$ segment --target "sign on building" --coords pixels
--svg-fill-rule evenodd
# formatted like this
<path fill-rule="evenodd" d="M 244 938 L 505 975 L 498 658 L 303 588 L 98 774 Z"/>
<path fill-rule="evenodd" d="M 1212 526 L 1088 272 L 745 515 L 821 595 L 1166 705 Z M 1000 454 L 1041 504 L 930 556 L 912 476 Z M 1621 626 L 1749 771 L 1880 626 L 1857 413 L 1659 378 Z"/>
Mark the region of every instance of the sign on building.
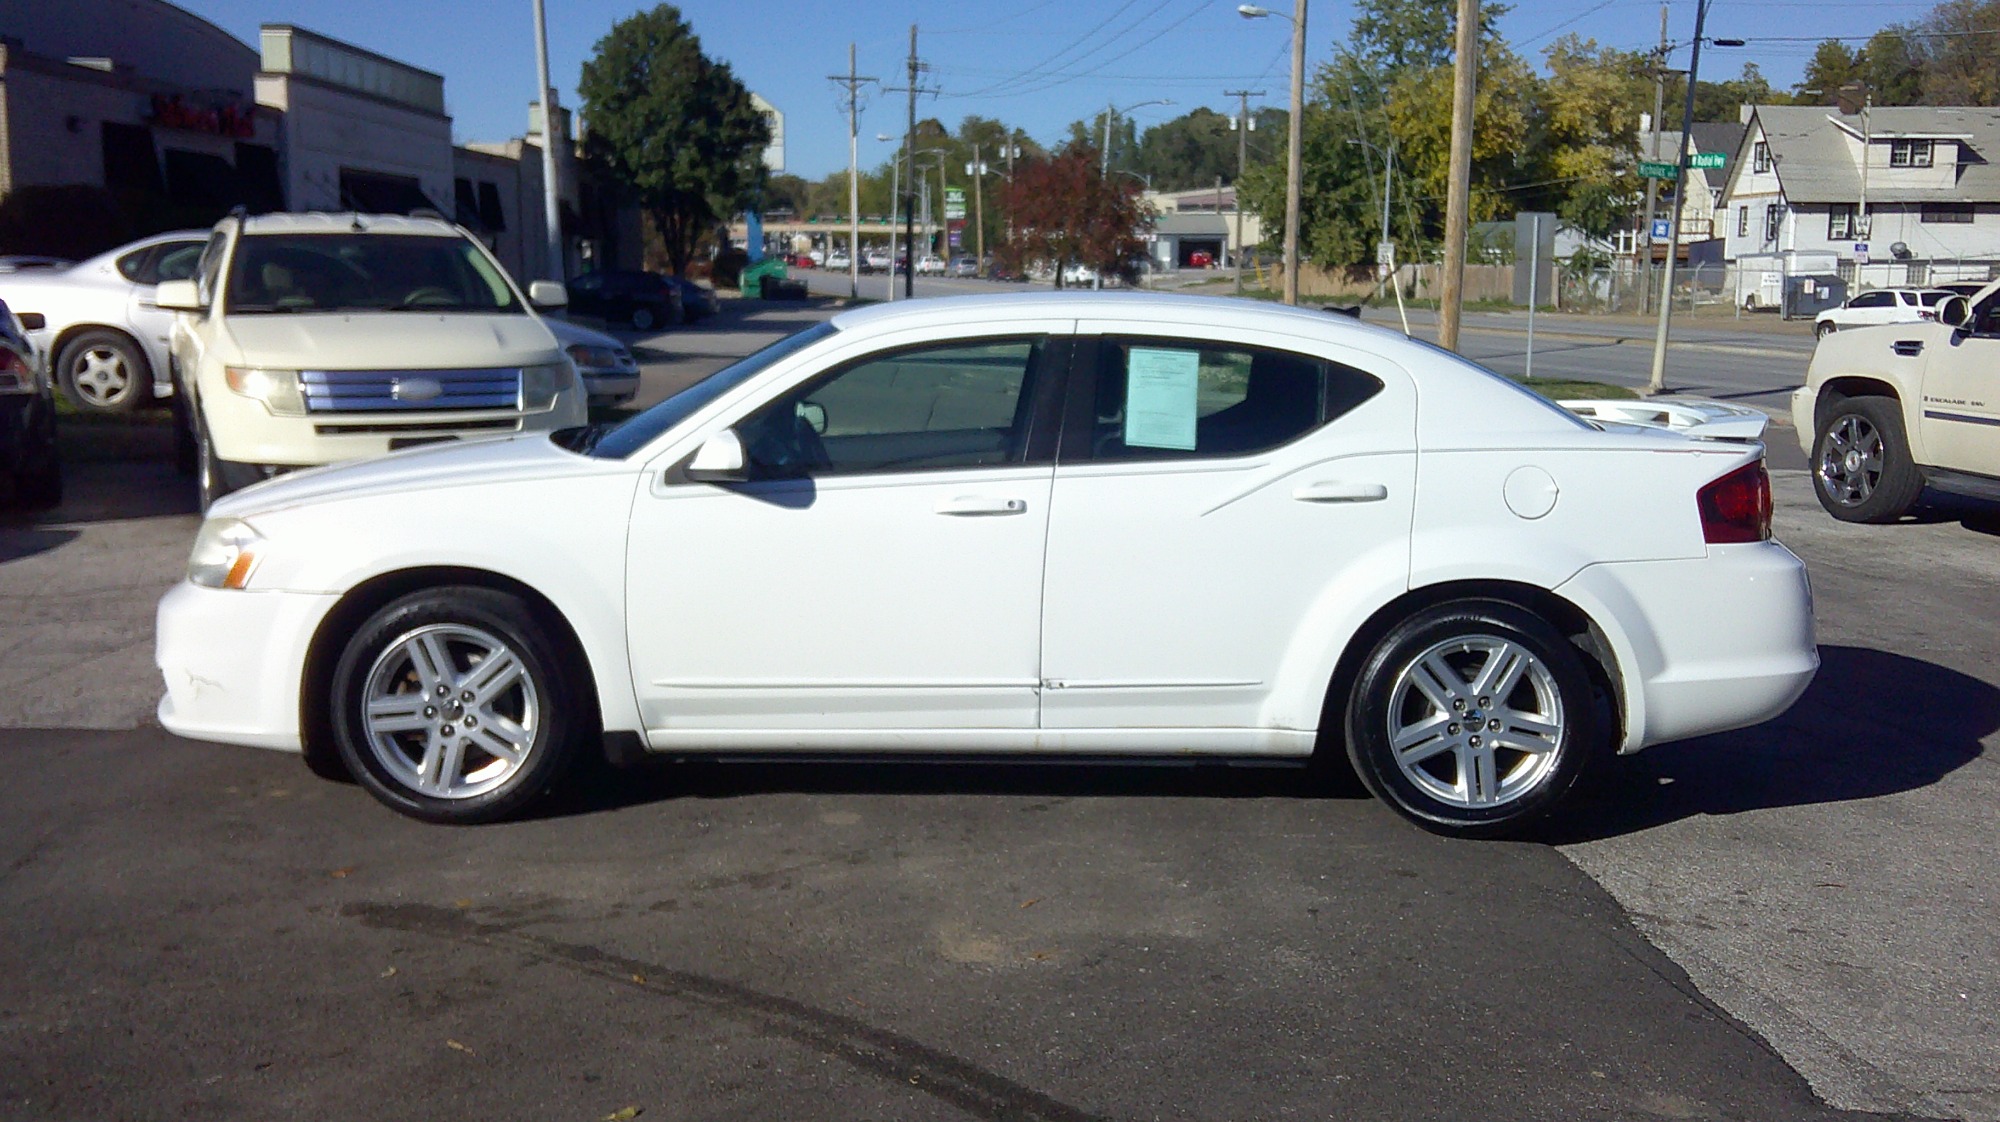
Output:
<path fill-rule="evenodd" d="M 947 187 L 945 194 L 945 217 L 947 221 L 959 221 L 966 219 L 966 201 L 964 188 L 956 187 Z"/>

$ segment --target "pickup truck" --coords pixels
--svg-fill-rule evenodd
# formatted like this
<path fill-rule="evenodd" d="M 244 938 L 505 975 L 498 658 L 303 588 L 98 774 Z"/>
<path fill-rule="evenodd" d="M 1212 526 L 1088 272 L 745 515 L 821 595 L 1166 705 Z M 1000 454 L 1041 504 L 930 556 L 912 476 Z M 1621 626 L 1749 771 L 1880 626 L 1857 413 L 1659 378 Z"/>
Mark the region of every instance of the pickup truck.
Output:
<path fill-rule="evenodd" d="M 1817 342 L 1805 385 L 1792 394 L 1792 414 L 1820 502 L 1833 517 L 1847 522 L 1880 523 L 1896 521 L 1916 503 L 1924 488 L 2000 501 L 2000 280 L 1986 285 L 1972 298 L 1954 295 L 1940 302 L 1936 320 L 1865 327 L 1824 336 Z"/>

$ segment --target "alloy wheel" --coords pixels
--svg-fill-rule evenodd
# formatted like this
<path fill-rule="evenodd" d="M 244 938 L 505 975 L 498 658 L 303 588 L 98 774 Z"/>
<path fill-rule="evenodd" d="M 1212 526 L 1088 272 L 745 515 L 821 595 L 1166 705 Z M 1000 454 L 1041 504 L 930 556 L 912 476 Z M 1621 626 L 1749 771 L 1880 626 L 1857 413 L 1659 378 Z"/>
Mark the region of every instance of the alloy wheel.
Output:
<path fill-rule="evenodd" d="M 71 383 L 86 405 L 99 409 L 112 409 L 130 393 L 133 385 L 133 376 L 125 357 L 110 347 L 93 347 L 77 355 L 71 366 Z"/>
<path fill-rule="evenodd" d="M 1842 506 L 1859 506 L 1871 498 L 1879 484 L 1884 465 L 1884 446 L 1881 434 L 1867 418 L 1856 414 L 1847 414 L 1836 420 L 1828 430 L 1823 443 L 1816 472 L 1824 493 Z"/>
<path fill-rule="evenodd" d="M 367 747 L 387 774 L 406 789 L 439 800 L 471 799 L 502 786 L 526 764 L 543 717 L 541 695 L 524 659 L 504 640 L 484 629 L 456 623 L 418 627 L 387 645 L 369 670 L 362 697 L 361 726 Z"/>
<path fill-rule="evenodd" d="M 1504 805 L 1533 792 L 1554 769 L 1565 734 L 1562 701 L 1553 673 L 1523 645 L 1495 635 L 1474 635 L 1448 639 L 1421 652 L 1398 675 L 1387 711 L 1389 745 L 1402 776 L 1432 799 L 1457 807 L 1480 808 Z"/>

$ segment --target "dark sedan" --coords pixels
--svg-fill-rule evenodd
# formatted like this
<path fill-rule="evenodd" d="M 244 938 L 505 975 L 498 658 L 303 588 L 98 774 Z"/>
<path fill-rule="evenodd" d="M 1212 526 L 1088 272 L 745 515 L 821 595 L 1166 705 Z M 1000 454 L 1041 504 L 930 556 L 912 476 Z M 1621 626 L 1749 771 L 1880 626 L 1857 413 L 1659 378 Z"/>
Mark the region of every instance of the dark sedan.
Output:
<path fill-rule="evenodd" d="M 678 276 L 665 278 L 679 289 L 682 303 L 683 316 L 682 323 L 692 323 L 719 313 L 719 300 L 713 289 L 687 278 Z"/>
<path fill-rule="evenodd" d="M 680 323 L 683 319 L 681 291 L 672 278 L 655 273 L 633 270 L 600 270 L 571 279 L 567 285 L 569 313 L 598 317 L 610 324 L 624 324 L 641 331 L 654 330 Z"/>
<path fill-rule="evenodd" d="M 62 496 L 62 481 L 57 446 L 54 394 L 47 372 L 12 311 L 0 301 L 0 508 L 15 504 L 36 509 L 57 505 Z"/>

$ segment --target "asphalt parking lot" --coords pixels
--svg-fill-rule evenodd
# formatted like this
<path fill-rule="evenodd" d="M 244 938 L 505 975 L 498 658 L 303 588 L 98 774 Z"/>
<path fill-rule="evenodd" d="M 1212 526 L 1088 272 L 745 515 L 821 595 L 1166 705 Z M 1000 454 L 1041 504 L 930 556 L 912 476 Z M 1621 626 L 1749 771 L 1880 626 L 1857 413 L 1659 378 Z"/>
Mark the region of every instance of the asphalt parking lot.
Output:
<path fill-rule="evenodd" d="M 1606 770 L 1585 807 L 1535 841 L 1481 844 L 1431 839 L 1350 790 L 1278 769 L 722 765 L 597 775 L 537 820 L 464 831 L 425 827 L 385 812 L 355 787 L 314 781 L 292 757 L 175 740 L 152 727 L 151 604 L 178 576 L 195 523 L 191 491 L 146 431 L 87 440 L 64 507 L 38 522 L 0 525 L 0 739 L 13 772 L 0 808 L 0 1117 L 604 1118 L 637 1107 L 645 1117 L 1042 1118 L 1830 1118 L 1847 1111 L 2000 1120 L 2000 772 L 1998 516 L 1991 509 L 1937 504 L 1897 527 L 1843 527 L 1819 511 L 1801 471 L 1777 470 L 1777 535 L 1808 561 L 1816 592 L 1824 670 L 1795 710 L 1765 727 L 1649 751 Z M 745 307 L 713 326 L 640 340 L 649 400 L 814 317 L 816 307 Z"/>

